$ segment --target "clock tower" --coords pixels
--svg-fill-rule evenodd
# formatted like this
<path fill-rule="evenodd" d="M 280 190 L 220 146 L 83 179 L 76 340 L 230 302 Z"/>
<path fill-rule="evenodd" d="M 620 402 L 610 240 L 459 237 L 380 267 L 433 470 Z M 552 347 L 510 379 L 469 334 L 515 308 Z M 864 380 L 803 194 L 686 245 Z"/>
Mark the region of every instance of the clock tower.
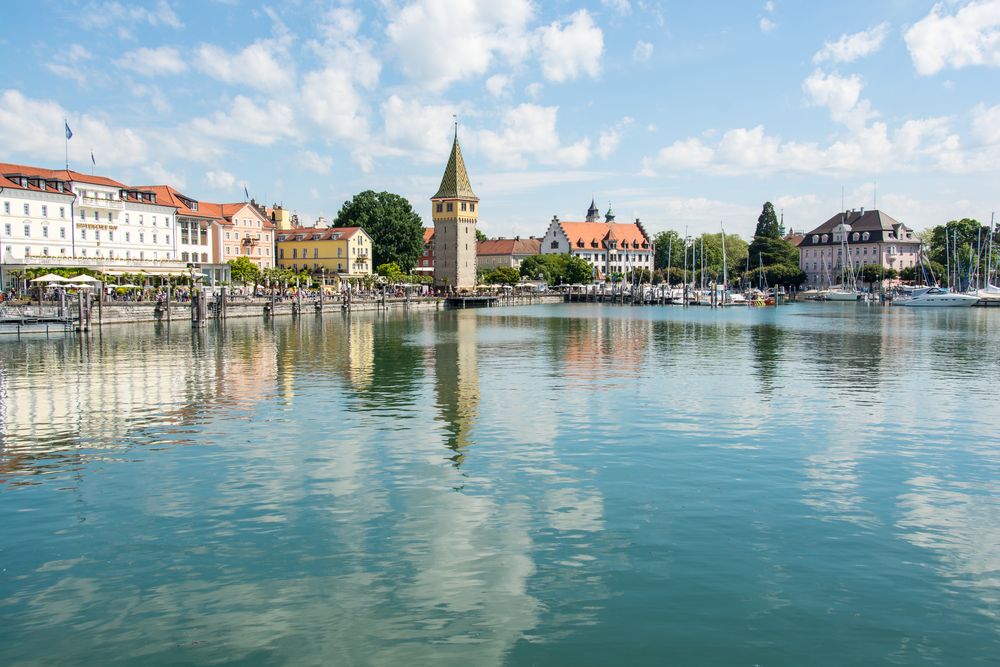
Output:
<path fill-rule="evenodd" d="M 476 269 L 477 247 L 476 228 L 479 200 L 472 190 L 458 141 L 457 124 L 451 153 L 438 192 L 431 198 L 434 229 L 434 283 L 437 288 L 451 290 L 473 289 L 476 284 Z"/>

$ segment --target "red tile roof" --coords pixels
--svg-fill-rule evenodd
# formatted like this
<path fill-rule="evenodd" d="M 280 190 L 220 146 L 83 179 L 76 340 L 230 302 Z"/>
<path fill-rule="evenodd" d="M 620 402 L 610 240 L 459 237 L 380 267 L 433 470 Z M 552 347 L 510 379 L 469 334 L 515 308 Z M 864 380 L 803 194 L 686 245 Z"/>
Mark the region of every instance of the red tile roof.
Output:
<path fill-rule="evenodd" d="M 64 169 L 54 170 L 38 167 L 6 163 L 0 163 L 0 172 L 7 175 L 16 174 L 32 177 L 41 177 L 52 180 L 61 180 L 67 182 L 78 182 L 120 188 L 126 188 L 124 184 L 102 176 L 92 175 Z"/>
<path fill-rule="evenodd" d="M 279 242 L 283 236 L 285 241 L 295 241 L 295 236 L 300 235 L 307 236 L 302 240 L 330 240 L 339 234 L 339 237 L 335 240 L 345 240 L 351 238 L 360 231 L 362 231 L 362 227 L 345 227 L 327 228 L 302 227 L 286 230 L 280 230 L 278 233 Z M 319 238 L 315 238 L 318 234 Z"/>
<path fill-rule="evenodd" d="M 428 228 L 423 228 L 423 240 L 424 244 L 428 244 L 433 238 L 435 234 L 435 229 L 432 227 Z"/>
<path fill-rule="evenodd" d="M 212 220 L 217 218 L 213 215 L 204 211 L 201 202 L 197 202 L 200 210 L 196 211 L 188 207 L 184 200 L 193 201 L 198 201 L 179 192 L 171 186 L 165 185 L 157 185 L 155 186 L 137 186 L 136 189 L 150 191 L 156 194 L 158 205 L 168 205 L 177 208 L 177 214 L 189 217 L 195 217 Z"/>
<path fill-rule="evenodd" d="M 218 219 L 223 225 L 233 225 L 232 217 L 245 208 L 252 210 L 262 221 L 262 229 L 274 229 L 274 225 L 272 221 L 249 203 L 245 202 L 231 203 L 221 204 L 209 202 L 199 201 L 199 213 Z"/>
<path fill-rule="evenodd" d="M 541 239 L 532 238 L 524 239 L 517 238 L 511 239 L 498 238 L 479 242 L 477 246 L 477 255 L 502 255 L 506 256 L 513 255 L 533 255 L 540 254 L 541 250 Z"/>
<path fill-rule="evenodd" d="M 641 226 L 636 223 L 574 222 L 560 221 L 559 224 L 574 249 L 603 248 L 605 240 L 618 240 L 620 249 L 625 247 L 641 250 L 651 250 L 650 242 Z M 642 248 L 645 242 L 647 248 Z"/>

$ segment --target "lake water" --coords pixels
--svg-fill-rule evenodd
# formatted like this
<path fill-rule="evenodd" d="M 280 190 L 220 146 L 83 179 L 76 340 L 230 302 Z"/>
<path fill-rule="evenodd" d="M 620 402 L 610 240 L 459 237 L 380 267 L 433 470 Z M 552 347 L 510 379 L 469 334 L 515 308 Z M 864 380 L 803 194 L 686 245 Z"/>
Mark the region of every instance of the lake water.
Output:
<path fill-rule="evenodd" d="M 745 665 L 997 664 L 1000 653 L 1000 311 L 887 309 L 853 304 L 800 304 L 775 309 L 637 308 L 580 304 L 463 311 L 330 315 L 272 322 L 232 320 L 222 329 L 115 327 L 80 337 L 0 341 L 0 659 L 4 665 L 585 665 L 666 664 Z"/>

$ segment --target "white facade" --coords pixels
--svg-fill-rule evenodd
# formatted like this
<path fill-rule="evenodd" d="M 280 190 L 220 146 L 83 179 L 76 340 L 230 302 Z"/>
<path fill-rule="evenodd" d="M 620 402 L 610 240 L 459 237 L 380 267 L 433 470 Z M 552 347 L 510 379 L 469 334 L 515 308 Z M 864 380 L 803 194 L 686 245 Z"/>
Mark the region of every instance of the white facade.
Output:
<path fill-rule="evenodd" d="M 99 177 L 90 182 L 77 178 L 68 182 L 60 179 L 66 175 L 81 176 L 71 172 L 24 168 L 28 176 L 4 179 L 3 183 L 15 186 L 0 188 L 0 245 L 4 270 L 36 266 L 84 266 L 96 268 L 111 268 L 124 271 L 144 269 L 181 270 L 184 266 L 178 261 L 175 207 L 157 204 L 153 193 L 130 188 Z"/>
<path fill-rule="evenodd" d="M 541 243 L 541 254 L 569 254 L 585 259 L 595 270 L 595 275 L 608 276 L 615 274 L 624 275 L 635 270 L 645 269 L 652 272 L 654 259 L 653 246 L 638 223 L 563 222 L 554 216 Z"/>

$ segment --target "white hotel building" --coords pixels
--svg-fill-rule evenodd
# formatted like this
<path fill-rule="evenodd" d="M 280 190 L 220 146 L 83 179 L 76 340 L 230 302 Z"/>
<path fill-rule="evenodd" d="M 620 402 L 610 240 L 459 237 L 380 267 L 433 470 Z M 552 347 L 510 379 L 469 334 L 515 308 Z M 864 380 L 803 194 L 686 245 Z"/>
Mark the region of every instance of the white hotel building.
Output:
<path fill-rule="evenodd" d="M 109 273 L 134 273 L 141 271 L 150 275 L 182 274 L 187 270 L 177 251 L 176 208 L 168 203 L 159 201 L 153 189 L 131 187 L 105 177 L 76 172 L 0 163 L 0 285 L 9 286 L 10 273 L 37 267 L 82 267 Z"/>

